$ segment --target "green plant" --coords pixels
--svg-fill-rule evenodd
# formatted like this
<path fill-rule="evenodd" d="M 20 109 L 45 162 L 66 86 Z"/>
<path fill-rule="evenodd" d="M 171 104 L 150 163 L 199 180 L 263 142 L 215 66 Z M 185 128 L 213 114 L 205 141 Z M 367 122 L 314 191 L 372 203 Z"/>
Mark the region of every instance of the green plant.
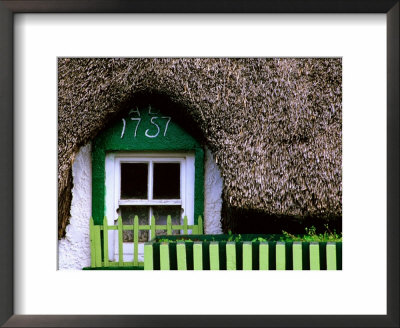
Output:
<path fill-rule="evenodd" d="M 175 243 L 178 242 L 193 242 L 193 240 L 189 238 L 184 238 L 173 240 L 166 238 L 160 238 L 159 237 L 158 242 L 162 243 L 163 242 Z"/>
<path fill-rule="evenodd" d="M 306 234 L 302 235 L 294 235 L 282 230 L 283 235 L 280 239 L 280 241 L 294 241 L 317 242 L 338 242 L 342 241 L 342 233 L 338 234 L 334 228 L 333 233 L 329 228 L 328 224 L 325 224 L 325 229 L 324 233 L 317 234 L 315 226 L 311 226 L 310 228 L 305 227 Z"/>
<path fill-rule="evenodd" d="M 192 242 L 192 240 L 188 238 L 189 239 L 180 238 L 182 239 L 176 239 L 176 242 Z"/>
<path fill-rule="evenodd" d="M 238 242 L 242 241 L 242 237 L 241 234 L 237 235 L 233 235 L 231 230 L 229 230 L 228 233 L 229 236 L 227 240 L 229 242 L 235 241 L 233 242 Z"/>
<path fill-rule="evenodd" d="M 261 237 L 257 237 L 257 238 L 252 239 L 252 242 L 257 242 L 255 241 L 262 242 L 267 242 L 267 239 Z"/>

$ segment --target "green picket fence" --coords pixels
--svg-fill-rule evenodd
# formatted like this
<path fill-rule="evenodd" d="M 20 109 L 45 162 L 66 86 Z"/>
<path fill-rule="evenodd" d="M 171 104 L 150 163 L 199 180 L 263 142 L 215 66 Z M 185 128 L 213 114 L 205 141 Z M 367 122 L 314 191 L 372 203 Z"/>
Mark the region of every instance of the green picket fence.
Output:
<path fill-rule="evenodd" d="M 145 244 L 144 249 L 144 270 L 342 270 L 342 253 L 341 242 L 330 242 L 326 243 L 320 242 L 250 242 L 221 242 L 203 241 L 190 242 L 157 242 L 153 241 Z"/>
<path fill-rule="evenodd" d="M 150 231 L 152 238 L 155 238 L 157 230 L 165 230 L 167 231 L 166 235 L 172 235 L 173 230 L 182 230 L 185 235 L 191 230 L 193 234 L 203 235 L 203 221 L 201 216 L 199 216 L 197 225 L 188 225 L 188 221 L 186 216 L 184 217 L 182 225 L 173 225 L 172 223 L 171 216 L 167 216 L 167 225 L 156 225 L 154 215 L 151 219 L 150 225 L 139 225 L 139 221 L 138 216 L 135 215 L 133 225 L 122 225 L 122 217 L 119 217 L 117 221 L 117 225 L 108 225 L 107 218 L 104 216 L 103 225 L 95 225 L 92 217 L 90 220 L 90 236 L 91 258 L 91 268 L 106 267 L 110 267 L 139 266 L 138 256 L 139 236 L 139 231 Z M 123 231 L 133 231 L 133 240 L 134 248 L 133 261 L 124 262 L 123 257 Z M 110 261 L 108 255 L 109 246 L 108 241 L 108 231 L 112 231 L 117 229 L 118 233 L 118 261 Z"/>

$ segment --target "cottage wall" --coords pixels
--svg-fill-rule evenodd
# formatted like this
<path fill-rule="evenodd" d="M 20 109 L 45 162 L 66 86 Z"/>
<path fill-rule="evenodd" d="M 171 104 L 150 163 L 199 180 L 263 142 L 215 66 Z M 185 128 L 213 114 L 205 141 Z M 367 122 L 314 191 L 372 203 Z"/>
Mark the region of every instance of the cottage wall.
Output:
<path fill-rule="evenodd" d="M 92 179 L 91 156 L 91 143 L 81 148 L 76 157 L 72 166 L 73 183 L 71 208 L 70 215 L 70 222 L 66 229 L 66 235 L 64 239 L 59 240 L 59 269 L 81 269 L 90 265 L 90 249 L 89 226 L 89 220 L 91 216 L 92 206 Z"/>
<path fill-rule="evenodd" d="M 210 150 L 206 148 L 205 153 L 205 165 L 204 172 L 205 170 L 204 192 L 204 218 L 205 216 L 204 229 L 205 233 L 210 234 L 218 234 L 222 233 L 221 216 L 222 200 L 221 196 L 223 187 L 221 175 Z"/>
<path fill-rule="evenodd" d="M 88 144 L 81 148 L 74 161 L 72 168 L 73 179 L 72 198 L 70 217 L 70 222 L 66 229 L 66 236 L 59 241 L 59 269 L 81 269 L 90 265 L 90 252 L 89 221 L 92 209 L 92 178 L 91 155 L 91 144 Z M 221 213 L 222 201 L 221 197 L 223 185 L 221 175 L 210 150 L 206 148 L 205 155 L 204 197 L 205 201 L 204 207 L 205 233 L 213 234 L 222 232 L 221 221 Z"/>

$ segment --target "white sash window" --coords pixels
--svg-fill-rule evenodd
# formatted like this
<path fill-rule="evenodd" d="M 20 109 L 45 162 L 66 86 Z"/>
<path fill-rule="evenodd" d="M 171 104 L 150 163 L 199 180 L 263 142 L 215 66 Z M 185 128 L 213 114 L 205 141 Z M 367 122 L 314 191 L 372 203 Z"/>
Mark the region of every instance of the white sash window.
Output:
<path fill-rule="evenodd" d="M 106 214 L 109 225 L 116 224 L 116 219 L 121 215 L 123 224 L 128 225 L 133 224 L 133 219 L 136 214 L 139 218 L 139 225 L 149 225 L 151 216 L 155 217 L 156 225 L 164 225 L 167 221 L 167 216 L 171 215 L 173 225 L 182 224 L 184 215 L 188 217 L 188 224 L 193 224 L 194 220 L 194 153 L 135 153 L 111 153 L 106 155 Z M 131 231 L 125 231 L 123 237 L 124 262 L 132 260 L 133 254 L 133 235 Z M 143 243 L 153 238 L 150 231 L 139 231 L 139 262 L 143 256 Z M 114 240 L 114 248 L 110 247 L 109 253 L 110 259 L 118 258 L 118 239 L 115 232 L 110 238 Z M 163 235 L 166 231 L 156 231 L 156 235 Z M 173 231 L 174 234 L 179 234 L 179 231 Z"/>

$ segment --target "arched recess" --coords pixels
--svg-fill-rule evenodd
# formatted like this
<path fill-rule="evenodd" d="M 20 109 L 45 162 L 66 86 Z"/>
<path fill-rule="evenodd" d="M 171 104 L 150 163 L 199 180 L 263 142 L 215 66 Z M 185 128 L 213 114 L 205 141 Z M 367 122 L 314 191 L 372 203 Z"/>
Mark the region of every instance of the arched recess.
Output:
<path fill-rule="evenodd" d="M 121 191 L 121 176 L 130 176 L 129 170 L 136 170 L 135 163 L 146 163 L 147 167 L 143 172 L 147 172 L 147 182 L 146 197 L 139 195 L 139 198 L 153 199 L 153 181 L 155 187 L 156 167 L 161 160 L 171 163 L 180 163 L 180 178 L 184 180 L 180 185 L 180 201 L 190 203 L 187 198 L 193 197 L 193 209 L 185 209 L 189 216 L 189 220 L 196 223 L 199 215 L 203 216 L 204 208 L 204 152 L 201 143 L 187 131 L 190 127 L 184 127 L 178 123 L 177 115 L 182 111 L 171 112 L 171 103 L 164 107 L 161 101 L 142 100 L 135 102 L 125 110 L 103 130 L 97 136 L 92 143 L 92 215 L 96 224 L 100 224 L 105 216 L 110 216 L 114 212 L 106 209 L 110 206 L 110 194 L 119 188 Z M 120 199 L 123 192 L 115 191 L 119 198 L 115 200 L 117 209 L 119 204 L 126 204 L 125 200 Z M 148 205 L 154 203 L 137 200 L 132 203 Z M 119 176 L 110 182 L 109 176 Z M 139 171 L 144 169 L 138 164 Z M 139 184 L 144 184 L 143 178 Z M 110 223 L 115 218 L 109 218 Z M 138 185 L 137 189 L 144 187 Z M 113 194 L 112 198 L 118 197 Z M 185 176 L 182 171 L 186 172 Z M 193 175 L 191 171 L 193 167 Z"/>

